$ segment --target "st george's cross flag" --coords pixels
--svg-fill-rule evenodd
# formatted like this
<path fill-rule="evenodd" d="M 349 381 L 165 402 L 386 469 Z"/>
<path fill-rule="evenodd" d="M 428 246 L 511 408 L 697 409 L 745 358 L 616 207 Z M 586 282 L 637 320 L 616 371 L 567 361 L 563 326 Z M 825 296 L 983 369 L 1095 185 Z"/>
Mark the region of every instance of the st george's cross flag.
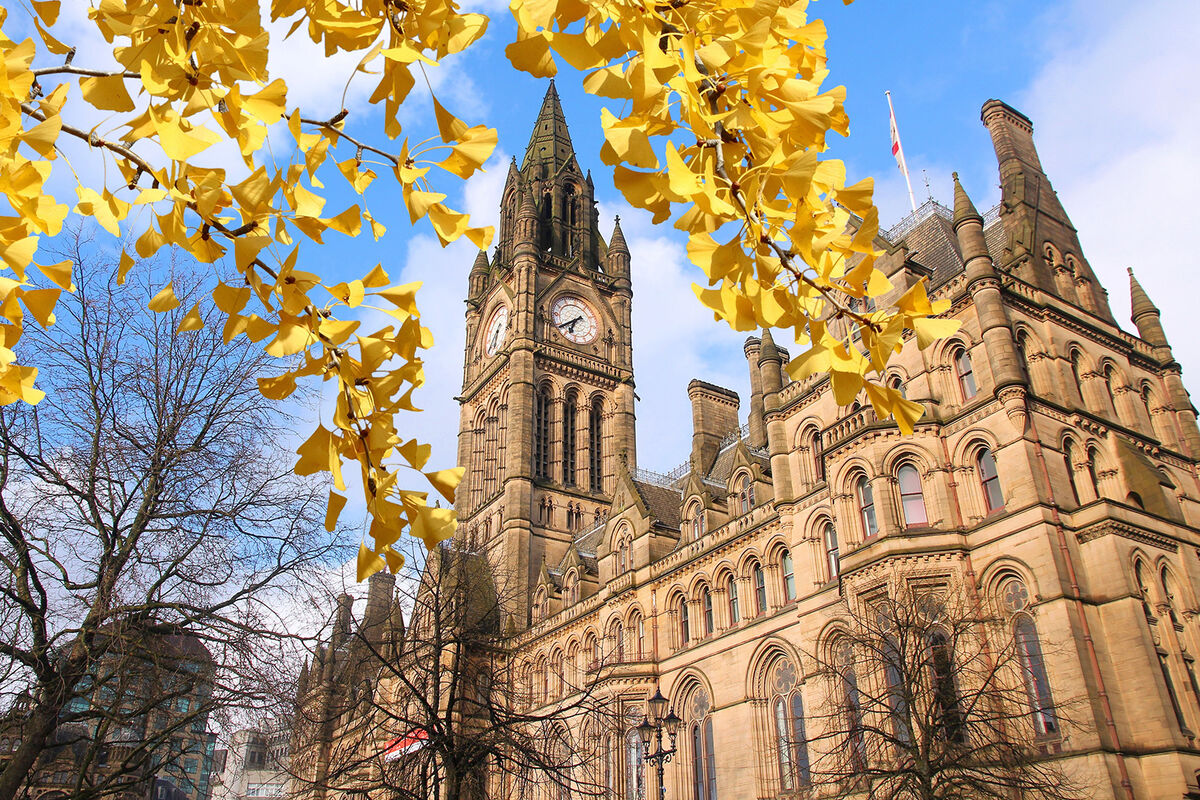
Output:
<path fill-rule="evenodd" d="M 885 93 L 887 97 L 889 108 L 890 133 L 892 154 L 896 160 L 898 167 L 904 176 L 910 199 L 910 204 L 915 213 L 916 206 L 903 149 L 901 143 L 896 120 L 889 91 Z"/>

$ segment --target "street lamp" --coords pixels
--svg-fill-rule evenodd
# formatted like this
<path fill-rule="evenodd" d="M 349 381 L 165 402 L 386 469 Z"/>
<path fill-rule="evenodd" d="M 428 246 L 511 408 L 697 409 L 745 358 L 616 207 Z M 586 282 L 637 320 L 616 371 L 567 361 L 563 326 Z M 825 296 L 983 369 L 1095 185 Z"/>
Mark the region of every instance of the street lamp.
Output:
<path fill-rule="evenodd" d="M 636 729 L 642 741 L 644 761 L 655 764 L 660 795 L 660 800 L 665 800 L 664 766 L 677 751 L 676 744 L 677 731 L 681 720 L 672 709 L 663 717 L 668 701 L 661 693 L 660 689 L 656 687 L 655 695 L 647 700 L 648 713 Z M 664 749 L 663 738 L 664 729 L 668 735 L 669 746 Z"/>

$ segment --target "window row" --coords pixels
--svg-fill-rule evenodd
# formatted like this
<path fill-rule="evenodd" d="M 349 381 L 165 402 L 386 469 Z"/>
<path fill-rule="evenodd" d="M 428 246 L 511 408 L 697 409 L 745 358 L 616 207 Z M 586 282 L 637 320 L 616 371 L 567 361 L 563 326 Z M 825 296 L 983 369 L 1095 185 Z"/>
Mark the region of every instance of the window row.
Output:
<path fill-rule="evenodd" d="M 713 635 L 723 629 L 738 625 L 745 619 L 757 618 L 773 610 L 770 601 L 773 597 L 780 606 L 797 600 L 797 592 L 794 564 L 790 550 L 781 547 L 775 555 L 771 565 L 774 576 L 770 581 L 767 575 L 768 569 L 759 559 L 751 559 L 745 567 L 744 575 L 740 578 L 728 571 L 716 579 L 717 588 L 713 589 L 707 582 L 701 583 L 690 598 L 681 592 L 677 593 L 669 605 L 675 624 L 675 647 L 685 647 L 693 641 Z"/>
<path fill-rule="evenodd" d="M 559 481 L 566 486 L 581 486 L 594 493 L 603 491 L 604 467 L 604 413 L 603 398 L 597 396 L 581 408 L 579 393 L 571 389 L 563 398 L 561 415 L 556 419 L 550 386 L 544 384 L 537 389 L 534 396 L 533 445 L 533 465 L 535 477 L 544 480 Z"/>

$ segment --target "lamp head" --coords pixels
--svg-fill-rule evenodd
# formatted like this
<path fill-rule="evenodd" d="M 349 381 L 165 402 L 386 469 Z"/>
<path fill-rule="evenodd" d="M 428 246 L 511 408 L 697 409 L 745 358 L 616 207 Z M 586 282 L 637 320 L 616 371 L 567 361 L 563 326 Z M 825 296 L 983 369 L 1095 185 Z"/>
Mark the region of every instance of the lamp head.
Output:
<path fill-rule="evenodd" d="M 656 721 L 661 720 L 668 701 L 662 694 L 660 688 L 656 688 L 656 693 L 647 701 L 651 715 Z"/>
<path fill-rule="evenodd" d="M 679 726 L 683 720 L 675 713 L 673 708 L 662 721 L 673 743 L 676 736 Z"/>
<path fill-rule="evenodd" d="M 644 750 L 648 753 L 655 728 L 650 722 L 649 719 L 644 717 L 642 721 L 636 728 L 643 744 Z"/>

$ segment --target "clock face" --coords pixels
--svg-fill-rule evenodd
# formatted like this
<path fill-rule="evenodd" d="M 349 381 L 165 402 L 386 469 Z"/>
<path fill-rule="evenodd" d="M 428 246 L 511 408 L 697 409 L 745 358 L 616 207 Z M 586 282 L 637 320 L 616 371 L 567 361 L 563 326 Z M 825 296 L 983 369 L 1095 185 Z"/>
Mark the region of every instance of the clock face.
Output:
<path fill-rule="evenodd" d="M 597 339 L 598 325 L 596 315 L 585 301 L 574 295 L 562 295 L 552 304 L 551 313 L 553 324 L 566 339 L 577 344 L 585 344 Z"/>
<path fill-rule="evenodd" d="M 488 357 L 495 354 L 503 344 L 505 340 L 509 317 L 509 310 L 507 306 L 501 305 L 493 314 L 486 330 L 485 352 Z"/>

